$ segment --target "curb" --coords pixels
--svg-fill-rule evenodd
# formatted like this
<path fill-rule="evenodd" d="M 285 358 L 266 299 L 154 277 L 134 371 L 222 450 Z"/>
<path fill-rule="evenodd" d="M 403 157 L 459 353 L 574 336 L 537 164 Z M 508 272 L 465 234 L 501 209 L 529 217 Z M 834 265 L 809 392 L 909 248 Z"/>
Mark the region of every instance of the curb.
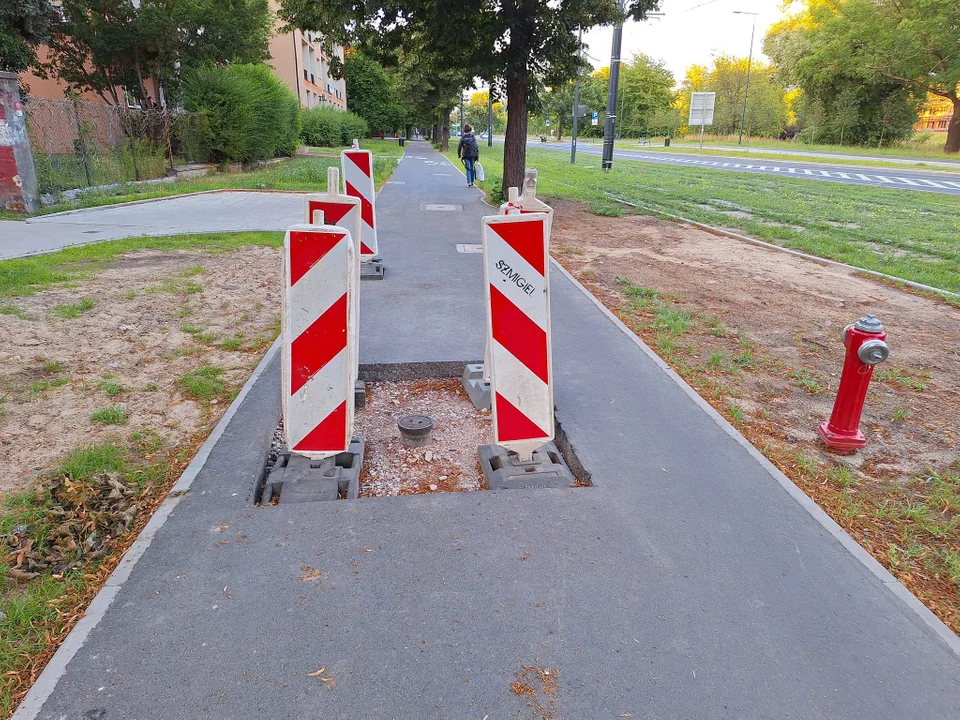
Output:
<path fill-rule="evenodd" d="M 281 344 L 279 336 L 267 351 L 222 417 L 145 526 L 91 602 L 82 617 L 66 637 L 12 715 L 10 720 L 34 720 L 66 671 L 68 665 L 103 617 L 142 556 L 202 469 L 207 459 L 251 389 L 278 352 Z"/>
<path fill-rule="evenodd" d="M 36 224 L 42 218 L 58 217 L 96 210 L 103 208 L 113 208 L 137 205 L 172 199 L 227 192 L 245 192 L 291 194 L 307 194 L 311 191 L 296 191 L 265 189 L 237 188 L 223 188 L 218 189 L 160 196 L 160 197 L 143 199 L 78 208 L 35 216 L 24 221 L 27 224 Z"/>
<path fill-rule="evenodd" d="M 956 656 L 960 658 L 960 638 L 924 604 L 903 585 L 791 480 L 775 466 L 689 385 L 662 359 L 639 338 L 598 299 L 555 259 L 551 257 L 552 264 L 569 280 L 617 327 L 626 335 L 702 410 L 728 435 L 747 451 L 814 520 L 873 575 L 916 616 L 918 620 L 940 638 Z"/>

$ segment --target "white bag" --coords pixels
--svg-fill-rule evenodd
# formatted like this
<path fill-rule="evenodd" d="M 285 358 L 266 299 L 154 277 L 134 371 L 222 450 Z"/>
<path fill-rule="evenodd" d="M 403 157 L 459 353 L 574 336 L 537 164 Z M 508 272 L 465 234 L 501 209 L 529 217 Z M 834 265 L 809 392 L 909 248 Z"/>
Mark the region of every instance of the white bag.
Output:
<path fill-rule="evenodd" d="M 482 166 L 479 161 L 475 161 L 474 168 L 475 180 L 480 181 L 484 181 L 485 177 L 484 171 Z"/>

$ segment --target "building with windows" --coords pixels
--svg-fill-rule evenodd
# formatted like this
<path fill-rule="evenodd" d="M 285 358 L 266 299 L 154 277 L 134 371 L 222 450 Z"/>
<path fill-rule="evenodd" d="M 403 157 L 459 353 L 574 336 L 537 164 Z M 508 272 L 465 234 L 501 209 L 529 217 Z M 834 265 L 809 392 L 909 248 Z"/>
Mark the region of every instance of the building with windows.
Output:
<path fill-rule="evenodd" d="M 330 58 L 324 52 L 321 46 L 319 34 L 301 30 L 280 34 L 279 29 L 283 24 L 278 22 L 277 31 L 271 39 L 269 48 L 271 55 L 269 62 L 276 74 L 299 97 L 302 108 L 327 106 L 346 111 L 346 90 L 344 79 L 334 79 L 330 74 Z M 338 46 L 333 49 L 336 56 L 342 63 L 344 56 L 344 49 Z M 275 0 L 271 4 L 275 10 L 278 5 Z"/>
<path fill-rule="evenodd" d="M 947 132 L 953 115 L 953 104 L 949 99 L 929 93 L 927 102 L 918 111 L 918 120 L 915 126 L 915 130 L 920 131 Z"/>

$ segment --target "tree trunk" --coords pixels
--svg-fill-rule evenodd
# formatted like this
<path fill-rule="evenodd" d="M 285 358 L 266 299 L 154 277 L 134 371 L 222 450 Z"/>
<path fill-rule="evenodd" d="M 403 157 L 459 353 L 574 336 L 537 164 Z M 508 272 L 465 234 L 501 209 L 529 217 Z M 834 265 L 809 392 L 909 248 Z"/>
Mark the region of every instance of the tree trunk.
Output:
<path fill-rule="evenodd" d="M 953 104 L 953 115 L 948 127 L 947 137 L 944 149 L 945 153 L 955 153 L 960 152 L 960 97 L 952 98 Z"/>
<path fill-rule="evenodd" d="M 439 121 L 435 123 L 431 140 L 433 144 L 438 144 L 441 142 L 442 134 L 441 124 Z"/>
<path fill-rule="evenodd" d="M 525 71 L 522 75 L 510 75 L 506 77 L 507 120 L 504 140 L 503 177 L 503 194 L 506 198 L 508 188 L 513 187 L 522 188 L 525 166 L 525 157 L 527 134 L 528 112 L 526 93 L 527 89 L 527 79 Z"/>
<path fill-rule="evenodd" d="M 442 146 L 441 151 L 446 153 L 449 149 L 450 128 L 451 118 L 451 112 L 447 112 L 443 126 Z"/>

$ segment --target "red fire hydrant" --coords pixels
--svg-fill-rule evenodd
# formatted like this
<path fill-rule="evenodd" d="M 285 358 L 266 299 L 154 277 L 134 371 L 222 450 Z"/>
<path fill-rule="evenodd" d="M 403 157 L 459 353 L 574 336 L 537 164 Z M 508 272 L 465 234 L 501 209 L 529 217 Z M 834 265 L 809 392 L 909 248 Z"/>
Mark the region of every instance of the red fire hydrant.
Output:
<path fill-rule="evenodd" d="M 885 342 L 886 334 L 879 320 L 869 314 L 843 330 L 841 338 L 846 350 L 845 360 L 833 412 L 829 421 L 819 424 L 818 433 L 827 447 L 842 452 L 851 452 L 866 445 L 866 439 L 859 427 L 862 410 L 874 366 L 886 360 L 889 354 L 889 348 Z"/>

